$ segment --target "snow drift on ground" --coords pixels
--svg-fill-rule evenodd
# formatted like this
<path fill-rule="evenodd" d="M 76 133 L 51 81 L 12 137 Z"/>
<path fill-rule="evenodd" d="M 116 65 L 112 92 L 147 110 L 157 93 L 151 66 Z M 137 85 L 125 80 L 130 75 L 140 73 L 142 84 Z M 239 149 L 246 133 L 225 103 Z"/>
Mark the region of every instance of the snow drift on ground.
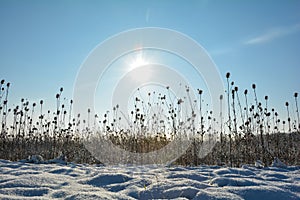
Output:
<path fill-rule="evenodd" d="M 114 166 L 86 165 L 52 161 L 40 163 L 12 162 L 4 160 L 0 160 L 0 199 L 199 199 L 203 200 L 208 199 L 261 199 L 265 200 L 284 199 L 300 199 L 300 167 L 287 167 L 278 165 L 282 167 L 257 168 L 253 166 L 244 166 L 241 168 L 231 168 L 212 166 L 188 167 L 144 166 Z"/>

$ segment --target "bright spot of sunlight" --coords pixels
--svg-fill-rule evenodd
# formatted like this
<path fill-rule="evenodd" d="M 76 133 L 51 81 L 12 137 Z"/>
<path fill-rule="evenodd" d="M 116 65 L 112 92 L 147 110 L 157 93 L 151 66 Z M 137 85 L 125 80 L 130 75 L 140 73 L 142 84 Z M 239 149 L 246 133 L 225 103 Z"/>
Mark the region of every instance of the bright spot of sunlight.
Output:
<path fill-rule="evenodd" d="M 138 52 L 131 60 L 129 64 L 129 70 L 132 70 L 138 67 L 149 64 L 149 63 L 145 57 L 143 53 L 144 52 Z"/>

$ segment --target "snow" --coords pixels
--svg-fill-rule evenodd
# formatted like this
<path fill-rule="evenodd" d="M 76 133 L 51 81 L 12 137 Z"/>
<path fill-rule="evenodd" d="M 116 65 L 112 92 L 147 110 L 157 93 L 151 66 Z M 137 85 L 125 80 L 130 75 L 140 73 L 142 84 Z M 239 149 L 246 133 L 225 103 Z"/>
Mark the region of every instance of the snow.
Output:
<path fill-rule="evenodd" d="M 126 165 L 114 166 L 91 165 L 68 163 L 60 159 L 45 161 L 40 156 L 32 156 L 25 160 L 18 162 L 13 162 L 5 160 L 0 160 L 0 199 L 199 199 L 203 200 L 218 199 L 262 199 L 266 200 L 287 199 L 300 199 L 300 167 L 293 166 L 287 166 L 275 159 L 271 167 L 253 166 L 245 165 L 240 168 L 233 168 L 214 166 L 184 167 L 176 166 L 147 165 L 143 166 Z"/>

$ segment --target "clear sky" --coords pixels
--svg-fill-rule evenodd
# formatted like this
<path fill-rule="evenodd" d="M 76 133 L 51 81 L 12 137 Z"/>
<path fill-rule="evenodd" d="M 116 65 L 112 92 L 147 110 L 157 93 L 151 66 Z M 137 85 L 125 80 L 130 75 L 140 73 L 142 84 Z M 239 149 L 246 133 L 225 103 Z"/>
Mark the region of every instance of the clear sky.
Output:
<path fill-rule="evenodd" d="M 84 60 L 95 47 L 109 37 L 123 31 L 135 28 L 152 27 L 159 27 L 171 29 L 181 32 L 191 37 L 205 48 L 217 66 L 220 73 L 224 78 L 227 71 L 231 71 L 232 77 L 241 90 L 250 89 L 253 82 L 257 84 L 259 98 L 263 99 L 264 95 L 269 95 L 271 105 L 285 113 L 284 101 L 293 101 L 294 92 L 300 92 L 300 1 L 295 0 L 279 1 L 217 1 L 211 0 L 183 1 L 170 0 L 158 1 L 78 1 L 57 0 L 45 1 L 30 1 L 0 0 L 0 77 L 12 83 L 10 98 L 10 105 L 25 97 L 33 101 L 44 99 L 48 105 L 55 104 L 55 95 L 61 86 L 65 87 L 64 96 L 71 98 L 77 73 Z"/>

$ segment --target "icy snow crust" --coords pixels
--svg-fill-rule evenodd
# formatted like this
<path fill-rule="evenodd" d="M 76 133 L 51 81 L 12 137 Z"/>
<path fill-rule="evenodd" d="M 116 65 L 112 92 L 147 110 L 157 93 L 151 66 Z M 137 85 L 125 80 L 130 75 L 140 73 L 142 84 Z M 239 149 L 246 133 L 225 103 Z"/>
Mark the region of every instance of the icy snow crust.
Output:
<path fill-rule="evenodd" d="M 203 200 L 208 199 L 262 199 L 266 200 L 283 199 L 300 199 L 300 167 L 291 167 L 279 168 L 275 167 L 263 168 L 257 168 L 253 166 L 244 166 L 241 168 L 231 168 L 212 166 L 188 167 L 171 167 L 150 165 L 146 166 L 111 166 L 87 165 L 68 163 L 41 164 L 18 162 L 12 162 L 4 160 L 0 160 L 0 199 L 199 199 Z"/>

